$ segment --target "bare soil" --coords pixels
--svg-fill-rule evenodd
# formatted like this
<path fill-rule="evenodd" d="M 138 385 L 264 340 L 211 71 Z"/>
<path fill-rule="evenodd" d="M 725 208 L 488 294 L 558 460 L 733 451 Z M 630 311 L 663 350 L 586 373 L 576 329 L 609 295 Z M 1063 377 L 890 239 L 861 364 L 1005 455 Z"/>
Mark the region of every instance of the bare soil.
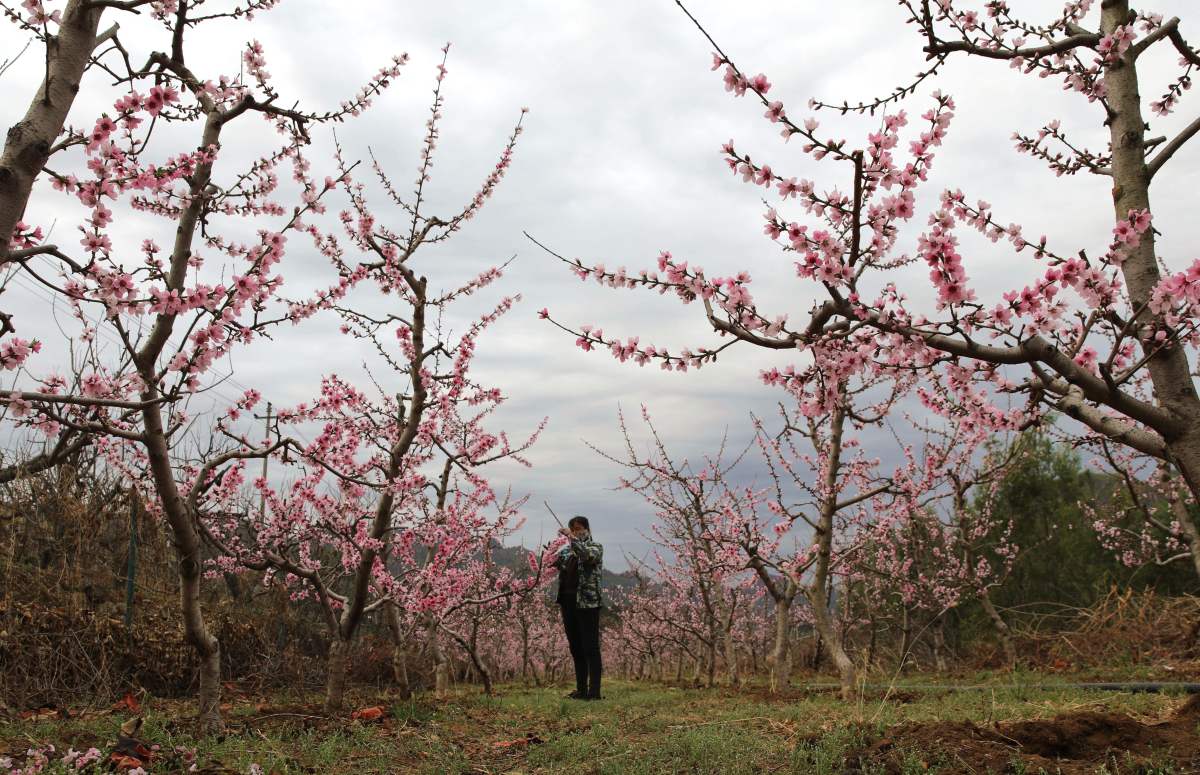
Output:
<path fill-rule="evenodd" d="M 1127 715 L 1085 711 L 1062 714 L 1048 720 L 1024 721 L 981 726 L 969 721 L 906 724 L 889 730 L 887 734 L 848 756 L 846 772 L 880 771 L 899 773 L 916 754 L 926 766 L 940 766 L 939 771 L 1014 773 L 1043 771 L 1065 775 L 1091 775 L 1102 765 L 1115 762 L 1126 772 L 1170 765 L 1179 773 L 1200 773 L 1200 695 L 1195 695 L 1167 719 L 1147 724 Z"/>

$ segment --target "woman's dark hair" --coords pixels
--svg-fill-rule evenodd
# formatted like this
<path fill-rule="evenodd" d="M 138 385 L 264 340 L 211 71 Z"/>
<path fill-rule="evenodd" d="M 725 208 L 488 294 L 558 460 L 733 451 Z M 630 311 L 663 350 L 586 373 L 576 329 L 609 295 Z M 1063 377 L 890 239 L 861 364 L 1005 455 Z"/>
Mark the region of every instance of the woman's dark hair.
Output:
<path fill-rule="evenodd" d="M 585 517 L 580 515 L 576 515 L 569 520 L 568 524 L 568 528 L 573 528 L 577 525 L 581 526 L 586 530 L 590 530 L 589 520 Z"/>

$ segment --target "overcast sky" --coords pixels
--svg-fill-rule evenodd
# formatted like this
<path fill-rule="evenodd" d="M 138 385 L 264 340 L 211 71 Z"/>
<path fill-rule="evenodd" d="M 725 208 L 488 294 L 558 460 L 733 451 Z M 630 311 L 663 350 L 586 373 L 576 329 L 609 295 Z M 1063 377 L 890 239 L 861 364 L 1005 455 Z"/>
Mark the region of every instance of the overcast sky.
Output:
<path fill-rule="evenodd" d="M 781 173 L 813 178 L 822 187 L 844 184 L 838 164 L 817 165 L 780 139 L 755 102 L 731 99 L 710 67 L 710 46 L 671 0 L 376 1 L 288 0 L 251 24 L 228 23 L 193 38 L 191 55 L 205 77 L 237 70 L 241 43 L 252 37 L 262 41 L 284 102 L 333 107 L 399 51 L 413 57 L 400 79 L 365 116 L 337 129 L 349 156 L 364 157 L 369 146 L 399 181 L 412 178 L 440 46 L 452 41 L 442 135 L 433 181 L 433 209 L 447 211 L 467 200 L 490 169 L 521 106 L 530 109 L 513 167 L 494 199 L 457 238 L 417 260 L 433 284 L 448 287 L 482 269 L 516 257 L 505 279 L 467 303 L 462 313 L 481 313 L 505 293 L 521 293 L 524 301 L 480 342 L 477 374 L 510 395 L 501 423 L 514 436 L 529 430 L 546 414 L 551 424 L 530 456 L 534 469 L 496 468 L 493 479 L 532 496 L 523 538 L 530 543 L 555 528 L 539 504 L 547 498 L 559 512 L 588 514 L 614 568 L 624 567 L 621 550 L 641 555 L 650 512 L 638 499 L 611 491 L 619 471 L 584 446 L 584 440 L 619 452 L 616 411 L 648 404 L 666 440 L 678 454 L 696 456 L 714 447 L 725 430 L 745 444 L 750 411 L 768 415 L 782 394 L 759 384 L 758 368 L 787 363 L 787 356 L 735 350 L 702 371 L 677 374 L 615 362 L 606 352 L 585 353 L 535 314 L 543 306 L 568 324 L 591 323 L 675 350 L 714 341 L 699 310 L 653 295 L 585 285 L 522 236 L 523 229 L 567 256 L 633 269 L 651 266 L 662 249 L 718 273 L 749 269 L 756 297 L 769 313 L 802 316 L 812 304 L 812 290 L 790 279 L 789 262 L 761 233 L 762 192 L 728 173 L 718 149 L 728 138 Z M 1058 178 L 1033 159 L 1016 154 L 1009 136 L 1059 117 L 1074 140 L 1104 150 L 1100 110 L 1052 81 L 1018 76 L 1001 63 L 960 59 L 905 103 L 910 115 L 924 112 L 936 87 L 956 97 L 958 114 L 920 201 L 927 212 L 944 186 L 993 203 L 999 220 L 1023 223 L 1027 235 L 1047 234 L 1066 252 L 1103 250 L 1112 221 L 1106 178 Z M 688 2 L 689 8 L 746 73 L 765 72 L 795 119 L 811 97 L 853 101 L 885 94 L 924 65 L 919 41 L 892 0 Z M 337 336 L 332 320 L 287 331 L 222 365 L 241 384 L 259 387 L 277 404 L 292 404 L 314 395 L 321 374 L 334 371 L 356 377 L 371 353 Z M 1153 194 L 1163 258 L 1176 269 L 1195 257 L 1196 145 L 1181 152 L 1156 182 Z M 1033 278 L 1032 259 L 986 242 L 967 239 L 966 266 L 985 303 Z M 26 107 L 39 62 L 29 55 L 0 80 L 3 125 L 13 124 Z M 58 336 L 39 299 L 16 286 L 3 296 L 23 335 Z M 297 239 L 283 269 L 291 292 L 326 269 Z M 878 120 L 820 113 L 824 136 L 847 136 L 857 145 Z M 1176 57 L 1164 51 L 1142 66 L 1152 96 L 1166 88 Z M 161 45 L 161 32 L 131 23 L 122 34 L 140 56 Z M 1188 0 L 1158 0 L 1153 10 L 1184 17 L 1184 35 L 1200 36 L 1187 17 Z M 1195 114 L 1186 98 L 1180 112 L 1153 125 L 1153 134 L 1170 134 Z M 926 269 L 917 266 L 904 278 L 912 298 L 930 298 Z M 71 122 L 87 126 L 106 105 L 82 99 Z M 329 130 L 319 130 L 313 169 L 328 163 Z M 1012 2 L 1039 22 L 1057 3 Z M 0 31 L 0 51 L 12 51 L 22 43 L 15 30 Z M 887 460 L 895 450 L 886 434 L 876 434 L 877 454 Z M 55 207 L 62 200 L 40 195 L 33 206 Z M 49 346 L 46 363 L 65 352 Z"/>

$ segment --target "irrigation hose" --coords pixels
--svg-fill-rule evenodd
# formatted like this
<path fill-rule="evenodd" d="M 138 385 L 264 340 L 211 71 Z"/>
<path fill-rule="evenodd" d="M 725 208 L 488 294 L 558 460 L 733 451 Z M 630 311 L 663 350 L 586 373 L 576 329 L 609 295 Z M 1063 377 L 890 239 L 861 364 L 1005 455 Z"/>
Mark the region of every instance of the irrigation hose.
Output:
<path fill-rule="evenodd" d="M 1138 693 L 1167 693 L 1200 694 L 1200 683 L 1178 682 L 1083 682 L 1081 683 L 945 685 L 925 685 L 913 686 L 907 685 L 865 684 L 860 688 L 883 691 L 958 691 L 1017 690 L 1050 691 L 1061 689 Z M 796 685 L 795 689 L 837 690 L 841 688 L 840 684 L 808 684 Z"/>

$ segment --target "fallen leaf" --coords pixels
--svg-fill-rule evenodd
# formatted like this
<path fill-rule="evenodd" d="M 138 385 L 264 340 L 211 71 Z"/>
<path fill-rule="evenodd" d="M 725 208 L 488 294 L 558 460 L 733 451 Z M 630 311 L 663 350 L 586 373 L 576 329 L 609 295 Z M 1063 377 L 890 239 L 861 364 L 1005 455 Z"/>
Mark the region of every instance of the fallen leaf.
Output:
<path fill-rule="evenodd" d="M 113 710 L 125 710 L 134 713 L 140 712 L 140 705 L 136 698 L 131 691 L 127 691 L 122 699 L 115 703 L 112 707 Z"/>
<path fill-rule="evenodd" d="M 373 706 L 351 712 L 351 718 L 366 721 L 377 720 L 381 718 L 385 715 L 384 709 L 379 706 Z"/>
<path fill-rule="evenodd" d="M 114 752 L 110 757 L 109 761 L 113 768 L 119 770 L 129 770 L 142 767 L 146 763 L 135 757 Z"/>
<path fill-rule="evenodd" d="M 58 717 L 58 710 L 48 707 L 44 707 L 38 709 L 23 711 L 18 714 L 21 719 L 25 720 L 38 721 Z"/>

